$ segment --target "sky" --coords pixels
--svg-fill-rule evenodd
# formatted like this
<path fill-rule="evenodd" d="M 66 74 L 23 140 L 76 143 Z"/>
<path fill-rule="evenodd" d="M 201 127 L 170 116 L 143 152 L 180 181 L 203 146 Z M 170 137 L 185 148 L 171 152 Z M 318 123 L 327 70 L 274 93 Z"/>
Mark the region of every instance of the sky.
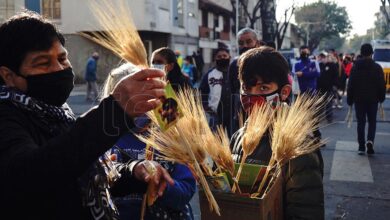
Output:
<path fill-rule="evenodd" d="M 367 29 L 374 27 L 375 17 L 375 13 L 379 12 L 379 9 L 381 4 L 380 0 L 332 0 L 340 6 L 346 7 L 347 12 L 352 23 L 352 29 L 349 36 L 353 36 L 355 34 L 362 35 L 366 34 Z M 291 6 L 293 0 L 277 0 L 277 19 L 279 20 L 284 12 L 285 9 Z M 308 3 L 316 2 L 319 0 L 295 0 L 296 6 L 301 6 Z"/>

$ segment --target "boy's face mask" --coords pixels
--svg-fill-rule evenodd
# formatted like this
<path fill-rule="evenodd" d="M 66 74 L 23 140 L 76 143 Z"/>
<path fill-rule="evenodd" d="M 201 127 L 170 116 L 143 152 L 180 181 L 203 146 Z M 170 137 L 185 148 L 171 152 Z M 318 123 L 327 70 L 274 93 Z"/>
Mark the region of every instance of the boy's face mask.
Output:
<path fill-rule="evenodd" d="M 278 90 L 269 94 L 247 94 L 242 92 L 240 95 L 241 102 L 245 112 L 249 112 L 254 105 L 262 105 L 266 103 L 270 104 L 273 107 L 271 108 L 276 108 L 280 103 L 279 92 Z"/>

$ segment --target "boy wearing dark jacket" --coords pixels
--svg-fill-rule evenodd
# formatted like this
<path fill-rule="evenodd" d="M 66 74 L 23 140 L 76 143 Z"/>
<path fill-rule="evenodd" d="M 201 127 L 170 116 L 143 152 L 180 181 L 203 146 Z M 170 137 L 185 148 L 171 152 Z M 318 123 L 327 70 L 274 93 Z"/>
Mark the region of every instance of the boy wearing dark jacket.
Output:
<path fill-rule="evenodd" d="M 383 68 L 372 59 L 373 49 L 370 44 L 363 44 L 361 47 L 361 54 L 363 58 L 356 61 L 352 68 L 348 83 L 347 94 L 347 102 L 349 106 L 355 104 L 355 108 L 357 121 L 358 144 L 359 142 L 358 154 L 363 155 L 367 149 L 367 154 L 374 154 L 374 143 L 376 128 L 376 120 L 378 105 L 378 103 L 384 103 L 386 90 Z M 365 141 L 365 129 L 366 117 L 368 120 L 368 128 L 367 141 Z"/>
<path fill-rule="evenodd" d="M 241 85 L 240 97 L 244 109 L 247 113 L 253 105 L 269 102 L 277 102 L 271 104 L 276 104 L 287 101 L 291 91 L 291 87 L 288 80 L 289 67 L 287 62 L 283 56 L 270 47 L 261 47 L 250 50 L 240 57 L 239 62 L 239 77 Z M 283 167 L 283 185 L 284 215 L 285 219 L 324 219 L 324 198 L 322 178 L 323 176 L 323 161 L 320 151 L 316 151 L 293 159 Z M 268 164 L 272 153 L 270 146 L 270 137 L 266 134 L 261 140 L 254 152 L 246 159 L 245 163 L 260 164 Z M 238 146 L 232 149 L 233 157 L 236 162 L 240 161 L 243 154 L 242 146 Z M 232 147 L 237 137 L 238 132 L 233 135 L 231 142 Z"/>

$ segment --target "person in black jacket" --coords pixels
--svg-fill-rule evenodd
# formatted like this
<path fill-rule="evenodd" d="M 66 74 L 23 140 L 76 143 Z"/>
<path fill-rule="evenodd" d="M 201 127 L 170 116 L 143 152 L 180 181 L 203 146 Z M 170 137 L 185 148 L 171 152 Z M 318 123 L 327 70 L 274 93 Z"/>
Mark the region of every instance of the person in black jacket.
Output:
<path fill-rule="evenodd" d="M 317 88 L 318 92 L 322 95 L 325 95 L 331 100 L 333 96 L 333 87 L 335 87 L 337 82 L 338 75 L 338 71 L 337 64 L 336 64 L 329 59 L 325 54 L 321 53 L 318 57 L 319 64 L 320 68 L 320 75 L 318 79 L 317 80 Z M 332 104 L 331 102 L 328 102 L 324 110 L 325 110 L 325 116 L 328 122 L 331 123 L 333 119 Z"/>
<path fill-rule="evenodd" d="M 107 196 L 101 200 L 95 200 L 99 197 L 92 196 L 95 191 L 105 194 L 100 183 L 107 183 L 104 179 L 109 179 L 102 166 L 97 166 L 92 180 L 87 187 L 88 192 L 80 192 L 82 178 L 97 164 L 98 158 L 114 145 L 122 134 L 127 133 L 134 125 L 133 118 L 143 114 L 161 104 L 158 97 L 164 96 L 164 83 L 156 78 L 165 76 L 162 71 L 150 69 L 140 71 L 122 80 L 114 89 L 110 96 L 102 99 L 101 103 L 76 120 L 66 101 L 73 87 L 74 74 L 64 46 L 65 40 L 55 26 L 35 13 L 27 11 L 14 16 L 0 26 L 0 75 L 3 81 L 0 90 L 0 211 L 2 219 L 103 219 L 104 211 L 110 205 Z M 153 164 L 143 161 L 132 161 L 119 167 L 120 176 L 115 183 L 110 183 L 112 194 L 123 195 L 133 192 L 144 192 L 146 187 L 145 182 L 154 182 L 158 195 L 162 195 L 167 183 L 174 184 L 166 170 L 155 164 L 156 175 L 150 176 L 146 169 Z M 101 162 L 109 164 L 104 158 Z"/>
<path fill-rule="evenodd" d="M 353 66 L 351 72 L 349 79 L 347 91 L 347 102 L 349 106 L 355 104 L 355 108 L 357 121 L 357 125 L 358 141 L 359 145 L 358 152 L 360 155 L 364 154 L 367 148 L 367 154 L 374 154 L 374 141 L 376 129 L 376 120 L 378 104 L 384 102 L 386 90 L 383 70 L 379 64 L 378 64 L 372 59 L 373 49 L 370 44 L 362 44 L 360 52 L 361 50 L 362 59 L 357 60 Z M 366 117 L 368 120 L 368 128 L 367 141 L 365 141 L 365 129 Z"/>

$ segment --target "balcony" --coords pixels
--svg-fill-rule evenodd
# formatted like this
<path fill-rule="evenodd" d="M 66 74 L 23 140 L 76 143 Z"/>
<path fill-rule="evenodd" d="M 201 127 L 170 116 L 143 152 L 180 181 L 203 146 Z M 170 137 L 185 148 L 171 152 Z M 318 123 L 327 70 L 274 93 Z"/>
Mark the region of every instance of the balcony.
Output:
<path fill-rule="evenodd" d="M 207 27 L 200 26 L 199 29 L 199 34 L 200 38 L 204 38 L 210 40 L 223 40 L 227 41 L 230 40 L 230 36 L 229 32 L 216 32 L 212 29 Z"/>

